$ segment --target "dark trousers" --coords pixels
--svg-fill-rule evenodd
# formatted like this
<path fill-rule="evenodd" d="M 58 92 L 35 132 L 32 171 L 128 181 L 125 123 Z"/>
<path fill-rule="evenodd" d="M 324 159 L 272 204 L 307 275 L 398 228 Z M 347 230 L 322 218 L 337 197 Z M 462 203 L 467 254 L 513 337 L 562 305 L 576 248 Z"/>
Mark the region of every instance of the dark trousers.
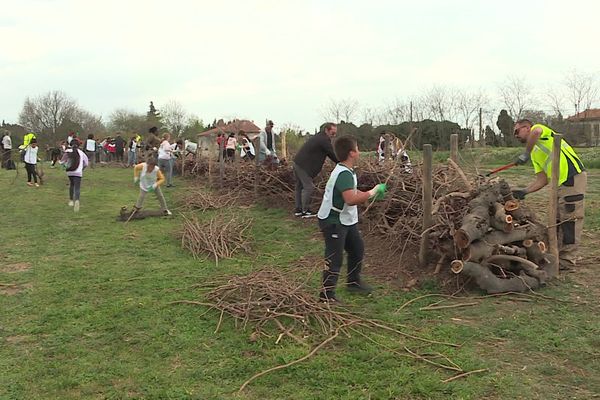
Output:
<path fill-rule="evenodd" d="M 296 182 L 295 185 L 295 206 L 297 210 L 306 211 L 310 208 L 311 197 L 313 192 L 315 188 L 313 180 L 304 170 L 295 164 L 294 163 L 293 168 Z"/>
<path fill-rule="evenodd" d="M 124 150 L 122 149 L 117 149 L 116 153 L 116 161 L 124 162 Z"/>
<path fill-rule="evenodd" d="M 2 152 L 2 166 L 3 168 L 7 168 L 8 166 L 8 162 L 11 158 L 11 150 L 9 149 L 3 149 Z"/>
<path fill-rule="evenodd" d="M 226 160 L 233 162 L 235 159 L 235 149 L 226 149 L 226 156 L 227 156 Z"/>
<path fill-rule="evenodd" d="M 25 167 L 27 172 L 28 182 L 31 182 L 32 178 L 34 181 L 34 183 L 37 183 L 37 174 L 35 169 L 37 165 L 33 164 L 25 163 Z"/>
<path fill-rule="evenodd" d="M 80 195 L 81 179 L 83 178 L 76 176 L 69 176 L 70 185 L 69 189 L 69 193 L 70 199 L 71 200 L 75 201 L 80 199 Z"/>
<path fill-rule="evenodd" d="M 359 282 L 364 253 L 364 243 L 358 228 L 358 223 L 351 226 L 346 226 L 338 224 L 329 224 L 322 220 L 319 220 L 319 226 L 323 234 L 325 241 L 325 265 L 326 269 L 323 272 L 323 283 L 322 292 L 328 297 L 334 296 L 335 292 L 335 288 L 339 277 L 343 261 L 344 249 L 348 254 L 348 267 L 347 282 L 352 283 Z"/>

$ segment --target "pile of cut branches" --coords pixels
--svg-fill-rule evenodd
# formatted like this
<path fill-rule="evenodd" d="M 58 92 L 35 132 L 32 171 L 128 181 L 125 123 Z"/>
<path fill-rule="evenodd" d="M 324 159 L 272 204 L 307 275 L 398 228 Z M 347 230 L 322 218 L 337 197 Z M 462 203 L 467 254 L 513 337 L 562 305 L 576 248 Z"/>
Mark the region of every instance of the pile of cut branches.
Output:
<path fill-rule="evenodd" d="M 219 330 L 224 317 L 231 317 L 245 329 L 249 328 L 253 330 L 250 339 L 254 341 L 262 337 L 272 338 L 275 331 L 275 343 L 279 343 L 286 337 L 301 345 L 313 348 L 305 356 L 286 364 L 280 365 L 258 373 L 246 381 L 241 387 L 240 392 L 253 380 L 267 373 L 290 366 L 307 359 L 341 334 L 348 335 L 354 334 L 362 336 L 388 351 L 400 356 L 412 358 L 452 372 L 457 375 L 449 380 L 483 370 L 467 372 L 443 354 L 436 352 L 419 353 L 410 349 L 405 341 L 400 348 L 395 349 L 376 341 L 379 336 L 375 331 L 384 331 L 398 336 L 411 343 L 419 342 L 420 346 L 429 345 L 460 347 L 456 344 L 429 339 L 407 331 L 407 326 L 397 327 L 379 321 L 362 317 L 343 309 L 333 308 L 328 304 L 320 302 L 307 282 L 310 278 L 299 279 L 297 275 L 285 274 L 275 268 L 265 268 L 242 276 L 225 276 L 212 283 L 197 285 L 203 291 L 203 298 L 199 300 L 180 300 L 173 303 L 205 306 L 215 310 L 221 314 L 215 332 Z M 310 343 L 319 343 L 313 347 Z"/>
<path fill-rule="evenodd" d="M 191 186 L 186 189 L 180 201 L 183 208 L 189 210 L 198 210 L 204 212 L 210 210 L 215 210 L 232 206 L 239 200 L 239 192 L 225 192 L 219 193 L 207 190 L 204 188 L 197 186 Z"/>
<path fill-rule="evenodd" d="M 206 221 L 199 220 L 196 216 L 187 216 L 183 215 L 183 229 L 181 235 L 182 248 L 186 249 L 191 252 L 195 259 L 204 256 L 212 256 L 217 264 L 220 259 L 230 258 L 237 252 L 241 250 L 247 252 L 251 251 L 250 244 L 249 231 L 252 221 L 251 219 L 243 219 L 236 216 L 222 215 L 215 216 Z"/>

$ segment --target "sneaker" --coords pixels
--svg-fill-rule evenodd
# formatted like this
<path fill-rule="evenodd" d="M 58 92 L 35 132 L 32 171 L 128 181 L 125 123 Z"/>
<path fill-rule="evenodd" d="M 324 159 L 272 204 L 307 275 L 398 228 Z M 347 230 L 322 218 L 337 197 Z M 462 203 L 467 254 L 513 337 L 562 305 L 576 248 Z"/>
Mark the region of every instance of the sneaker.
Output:
<path fill-rule="evenodd" d="M 316 214 L 313 213 L 309 210 L 307 210 L 303 212 L 301 217 L 304 218 L 309 218 L 316 217 Z"/>
<path fill-rule="evenodd" d="M 27 182 L 27 185 L 31 187 L 33 186 L 33 183 L 29 182 Z"/>
<path fill-rule="evenodd" d="M 172 214 L 172 212 L 171 211 L 167 209 L 168 210 L 164 210 L 164 215 L 167 216 L 171 216 Z"/>
<path fill-rule="evenodd" d="M 80 203 L 79 200 L 75 200 L 77 201 L 74 201 L 74 212 L 79 212 L 80 207 Z"/>
<path fill-rule="evenodd" d="M 37 183 L 35 183 L 34 185 L 35 187 L 39 187 L 41 186 Z"/>
<path fill-rule="evenodd" d="M 68 203 L 68 206 L 73 207 L 74 205 L 73 199 L 72 201 L 71 199 Z"/>
<path fill-rule="evenodd" d="M 368 294 L 372 293 L 373 289 L 372 287 L 361 280 L 357 280 L 359 281 L 352 282 L 348 282 L 347 285 L 347 290 L 352 293 L 368 295 Z"/>
<path fill-rule="evenodd" d="M 300 209 L 295 209 L 294 214 L 295 217 L 301 217 L 303 214 L 302 210 Z"/>

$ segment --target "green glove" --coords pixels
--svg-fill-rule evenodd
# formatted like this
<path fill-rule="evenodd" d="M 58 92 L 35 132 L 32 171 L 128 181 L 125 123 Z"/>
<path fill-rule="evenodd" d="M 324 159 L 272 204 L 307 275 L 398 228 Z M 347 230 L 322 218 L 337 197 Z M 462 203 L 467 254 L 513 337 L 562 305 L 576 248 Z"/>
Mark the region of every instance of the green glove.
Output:
<path fill-rule="evenodd" d="M 150 186 L 147 190 L 149 192 L 154 192 L 155 190 L 154 186 Z"/>
<path fill-rule="evenodd" d="M 372 198 L 377 201 L 383 200 L 387 191 L 387 185 L 384 183 L 375 186 L 374 191 Z"/>

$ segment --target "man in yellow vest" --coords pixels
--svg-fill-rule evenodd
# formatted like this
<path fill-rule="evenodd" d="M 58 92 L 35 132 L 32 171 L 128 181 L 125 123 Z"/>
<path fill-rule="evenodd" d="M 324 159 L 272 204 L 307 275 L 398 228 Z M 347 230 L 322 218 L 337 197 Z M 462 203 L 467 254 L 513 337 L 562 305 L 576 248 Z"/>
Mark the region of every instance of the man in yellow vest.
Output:
<path fill-rule="evenodd" d="M 576 263 L 576 251 L 581 238 L 584 220 L 584 200 L 587 184 L 587 173 L 582 162 L 573 149 L 566 141 L 562 139 L 561 144 L 560 164 L 558 184 L 558 225 L 560 269 L 567 270 L 572 269 Z M 530 158 L 536 175 L 535 180 L 526 188 L 513 191 L 514 198 L 523 199 L 527 194 L 535 192 L 547 185 L 552 175 L 552 151 L 555 132 L 548 127 L 540 124 L 532 124 L 531 120 L 523 119 L 516 122 L 514 129 L 514 134 L 522 143 L 526 143 L 526 151 L 514 161 L 519 165 L 525 164 Z"/>

